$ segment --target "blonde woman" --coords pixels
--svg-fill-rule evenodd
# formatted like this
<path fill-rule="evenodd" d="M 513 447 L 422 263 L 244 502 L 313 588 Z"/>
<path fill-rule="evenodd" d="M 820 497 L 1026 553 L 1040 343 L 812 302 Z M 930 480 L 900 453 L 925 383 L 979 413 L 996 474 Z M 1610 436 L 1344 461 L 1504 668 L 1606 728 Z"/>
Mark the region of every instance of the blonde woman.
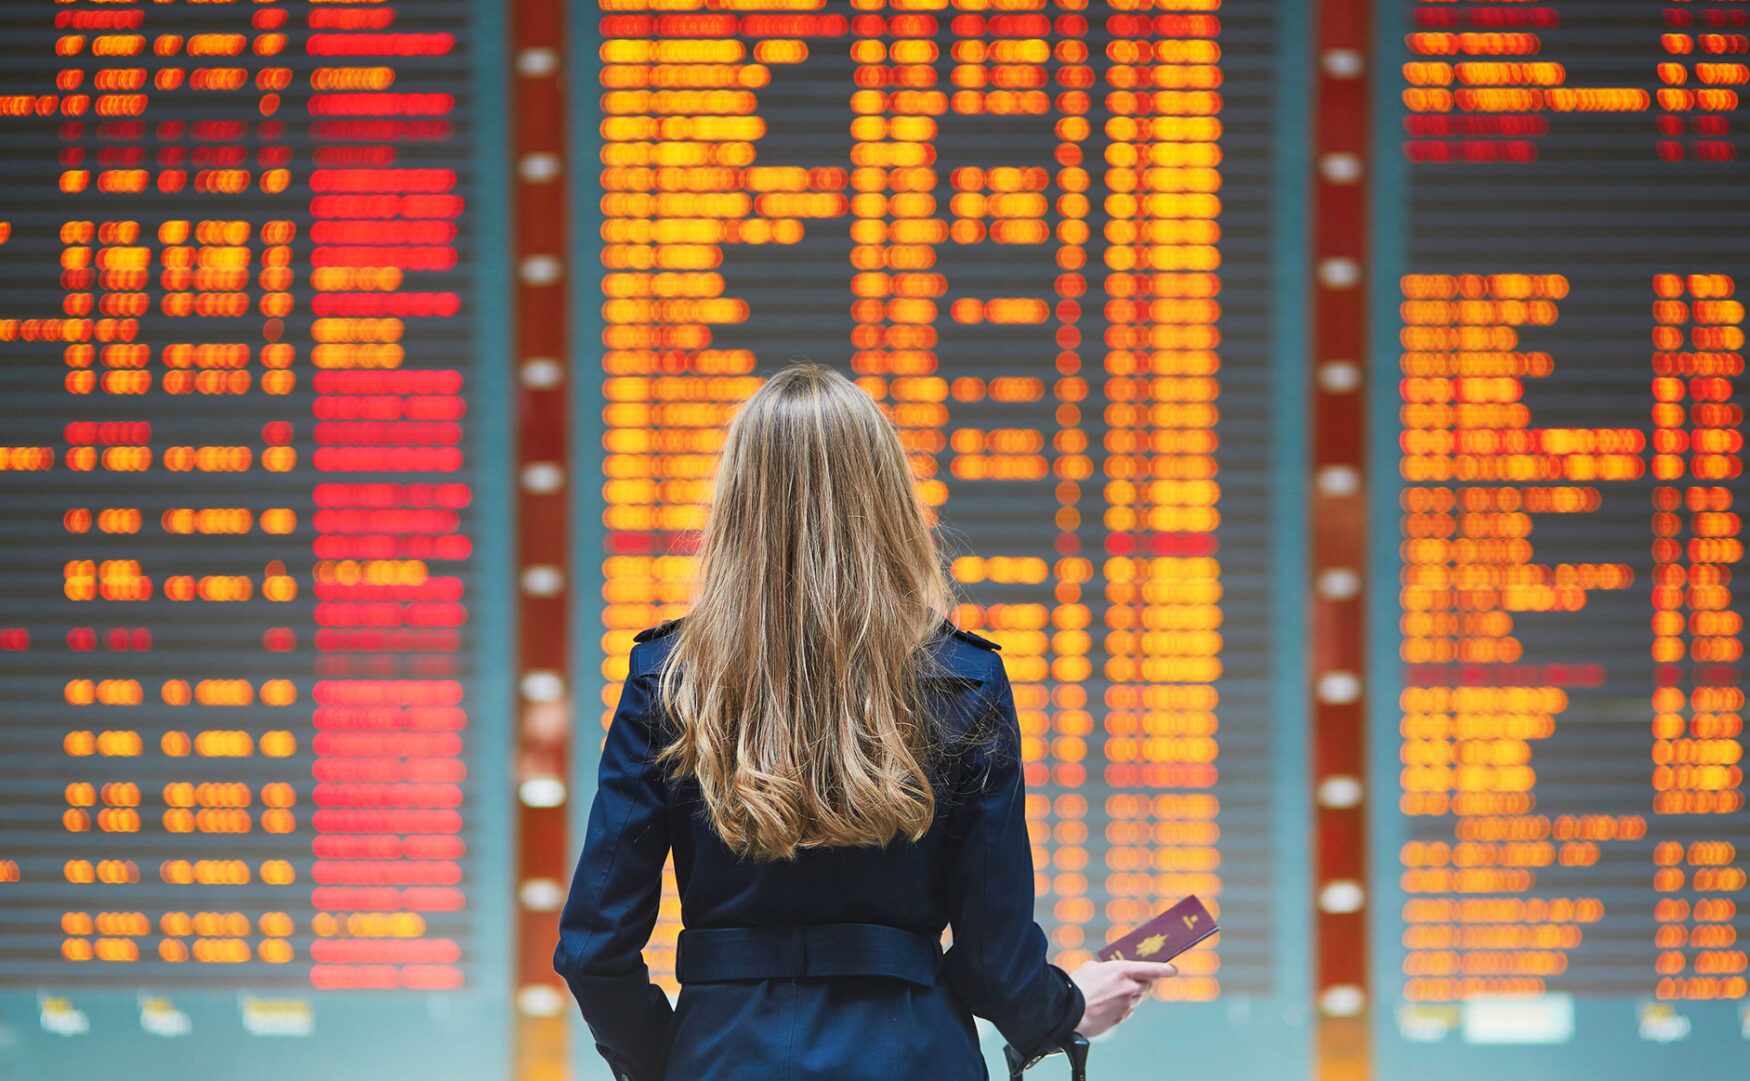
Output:
<path fill-rule="evenodd" d="M 627 677 L 604 743 L 596 793 L 554 957 L 618 1081 L 974 1081 L 988 1077 L 972 1018 L 983 1015 L 1026 1058 L 1119 1023 L 1171 964 L 1088 961 L 1071 976 L 1047 960 L 1047 940 L 1034 919 L 1034 879 L 1014 704 L 997 646 L 946 621 L 950 594 L 898 434 L 866 393 L 826 367 L 799 364 L 775 374 L 739 411 L 728 431 L 704 536 L 698 588 L 688 616 L 637 634 Z M 657 916 L 662 865 L 673 849 L 684 927 L 677 946 L 678 1003 L 651 982 L 641 955 Z"/>

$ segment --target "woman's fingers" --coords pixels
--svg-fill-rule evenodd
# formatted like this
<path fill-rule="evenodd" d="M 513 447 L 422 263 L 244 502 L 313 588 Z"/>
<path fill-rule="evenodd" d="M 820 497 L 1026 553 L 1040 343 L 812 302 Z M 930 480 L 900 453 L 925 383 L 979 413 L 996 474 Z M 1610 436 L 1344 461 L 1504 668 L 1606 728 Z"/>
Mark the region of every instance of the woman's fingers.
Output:
<path fill-rule="evenodd" d="M 1178 972 L 1177 967 L 1169 963 L 1138 961 L 1121 962 L 1125 967 L 1121 970 L 1125 976 L 1140 983 L 1151 984 L 1158 979 L 1176 976 Z"/>
<path fill-rule="evenodd" d="M 1128 995 L 1125 1007 L 1119 1021 L 1127 1020 L 1134 1012 L 1141 1001 L 1146 995 L 1146 985 L 1139 985 L 1138 990 Z"/>

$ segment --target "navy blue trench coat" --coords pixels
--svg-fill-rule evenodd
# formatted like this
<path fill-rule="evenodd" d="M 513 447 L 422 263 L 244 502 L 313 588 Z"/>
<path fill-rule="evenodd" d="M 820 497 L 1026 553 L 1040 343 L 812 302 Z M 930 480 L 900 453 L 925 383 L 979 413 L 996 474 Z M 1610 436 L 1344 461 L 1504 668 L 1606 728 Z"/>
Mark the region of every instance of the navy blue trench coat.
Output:
<path fill-rule="evenodd" d="M 584 844 L 562 917 L 554 967 L 566 980 L 602 1054 L 620 1081 L 981 1081 L 988 1078 L 972 1017 L 982 1016 L 1028 1058 L 1068 1038 L 1083 1017 L 1083 995 L 1063 970 L 1047 961 L 1047 939 L 1034 918 L 1034 868 L 1025 815 L 1017 719 L 1009 682 L 994 644 L 945 623 L 928 648 L 939 664 L 924 684 L 950 755 L 937 777 L 937 817 L 923 839 L 875 846 L 802 849 L 794 862 L 738 860 L 717 837 L 703 813 L 695 780 L 671 781 L 650 758 L 665 741 L 656 702 L 657 672 L 673 641 L 674 621 L 638 634 L 618 707 L 607 733 Z M 641 953 L 657 918 L 662 867 L 672 846 L 684 926 L 677 947 L 678 1002 L 651 983 Z M 952 928 L 952 948 L 941 950 L 943 927 Z"/>

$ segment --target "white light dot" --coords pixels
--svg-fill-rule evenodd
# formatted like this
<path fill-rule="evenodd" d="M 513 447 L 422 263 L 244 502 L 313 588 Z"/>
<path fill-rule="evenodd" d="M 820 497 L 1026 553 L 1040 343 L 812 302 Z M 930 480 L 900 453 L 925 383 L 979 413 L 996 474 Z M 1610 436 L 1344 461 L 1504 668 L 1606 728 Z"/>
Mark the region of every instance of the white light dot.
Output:
<path fill-rule="evenodd" d="M 540 77 L 550 75 L 557 71 L 559 60 L 557 52 L 551 48 L 537 47 L 520 50 L 516 59 L 516 66 L 519 74 L 529 77 Z"/>
<path fill-rule="evenodd" d="M 561 170 L 561 161 L 557 155 L 549 152 L 533 152 L 521 156 L 518 165 L 519 175 L 526 181 L 534 183 L 548 182 L 558 177 Z"/>
<path fill-rule="evenodd" d="M 556 909 L 563 903 L 564 891 L 558 882 L 549 878 L 535 878 L 524 881 L 519 890 L 519 898 L 523 907 L 537 911 L 550 911 Z"/>
<path fill-rule="evenodd" d="M 562 698 L 565 692 L 565 681 L 559 673 L 549 670 L 533 670 L 524 675 L 520 683 L 520 690 L 523 697 L 533 702 L 554 702 Z"/>
<path fill-rule="evenodd" d="M 1322 806 L 1344 809 L 1356 807 L 1361 803 L 1364 792 L 1360 779 L 1350 775 L 1333 775 L 1322 780 L 1317 789 L 1317 800 Z"/>
<path fill-rule="evenodd" d="M 525 465 L 522 471 L 522 482 L 524 487 L 531 492 L 539 494 L 548 494 L 558 491 L 564 483 L 564 471 L 558 464 L 550 462 L 536 462 Z"/>
<path fill-rule="evenodd" d="M 519 788 L 519 800 L 527 806 L 545 808 L 561 806 L 566 800 L 566 787 L 560 779 L 549 777 L 538 777 L 524 781 Z"/>
<path fill-rule="evenodd" d="M 1317 267 L 1317 274 L 1321 284 L 1332 289 L 1343 289 L 1355 287 L 1361 281 L 1361 266 L 1355 259 L 1344 257 L 1332 257 L 1320 260 Z"/>
<path fill-rule="evenodd" d="M 1358 155 L 1347 152 L 1333 152 L 1321 155 L 1319 162 L 1320 173 L 1329 182 L 1339 184 L 1354 183 L 1360 179 L 1363 171 L 1362 162 Z"/>
<path fill-rule="evenodd" d="M 1334 705 L 1354 703 L 1361 697 L 1361 681 L 1354 673 L 1346 671 L 1334 671 L 1325 674 L 1318 680 L 1315 693 L 1321 702 Z"/>
<path fill-rule="evenodd" d="M 1351 568 L 1330 568 L 1319 574 L 1316 583 L 1316 588 L 1321 597 L 1332 600 L 1346 600 L 1354 598 L 1360 592 L 1361 584 L 1360 576 Z"/>
<path fill-rule="evenodd" d="M 564 998 L 557 989 L 546 985 L 527 985 L 519 990 L 516 998 L 518 1010 L 526 1016 L 537 1017 L 551 1017 L 559 1015 L 564 1007 Z"/>
<path fill-rule="evenodd" d="M 564 370 L 562 366 L 556 359 L 547 357 L 527 359 L 520 367 L 520 378 L 524 385 L 534 389 L 549 389 L 556 386 L 563 380 Z"/>
<path fill-rule="evenodd" d="M 1354 467 L 1345 465 L 1333 465 L 1319 469 L 1315 481 L 1320 494 L 1331 497 L 1344 497 L 1356 495 L 1360 486 L 1360 474 Z"/>
<path fill-rule="evenodd" d="M 1365 899 L 1365 894 L 1359 883 L 1353 880 L 1336 880 L 1327 884 L 1321 889 L 1318 900 L 1319 906 L 1323 911 L 1340 914 L 1354 913 L 1362 909 Z"/>
<path fill-rule="evenodd" d="M 1328 1016 L 1349 1017 L 1360 1015 L 1365 1005 L 1365 995 L 1361 988 L 1354 985 L 1335 985 L 1326 989 L 1319 997 L 1319 1010 Z"/>
<path fill-rule="evenodd" d="M 556 595 L 564 588 L 565 580 L 563 572 L 559 567 L 547 564 L 530 565 L 524 569 L 521 576 L 522 589 L 530 595 L 546 597 Z"/>
<path fill-rule="evenodd" d="M 1361 369 L 1355 362 L 1344 360 L 1333 360 L 1320 365 L 1317 374 L 1318 381 L 1321 388 L 1332 393 L 1345 393 L 1355 391 L 1361 384 Z"/>
<path fill-rule="evenodd" d="M 562 271 L 562 262 L 557 256 L 546 254 L 538 254 L 525 257 L 519 265 L 519 275 L 528 284 L 541 285 L 551 284 L 559 279 Z"/>
<path fill-rule="evenodd" d="M 1361 75 L 1365 66 L 1362 54 L 1355 49 L 1340 48 L 1324 50 L 1321 57 L 1322 65 L 1327 74 L 1335 78 L 1354 78 Z"/>

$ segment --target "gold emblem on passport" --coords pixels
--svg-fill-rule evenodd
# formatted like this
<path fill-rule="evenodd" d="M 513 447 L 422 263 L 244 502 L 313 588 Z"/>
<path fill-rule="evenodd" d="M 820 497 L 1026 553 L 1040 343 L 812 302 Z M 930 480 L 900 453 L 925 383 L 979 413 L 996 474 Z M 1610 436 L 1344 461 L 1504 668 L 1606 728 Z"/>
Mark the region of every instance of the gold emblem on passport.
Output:
<path fill-rule="evenodd" d="M 1215 919 L 1196 897 L 1190 896 L 1098 951 L 1097 955 L 1101 961 L 1129 957 L 1166 961 L 1215 934 L 1219 929 Z"/>

